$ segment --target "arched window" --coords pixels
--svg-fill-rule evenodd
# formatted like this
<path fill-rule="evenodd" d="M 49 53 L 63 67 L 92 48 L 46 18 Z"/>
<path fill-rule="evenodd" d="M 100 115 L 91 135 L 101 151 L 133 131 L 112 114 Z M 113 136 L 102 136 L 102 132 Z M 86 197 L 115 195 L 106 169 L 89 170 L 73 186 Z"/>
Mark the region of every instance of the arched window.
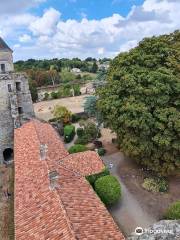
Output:
<path fill-rule="evenodd" d="M 4 150 L 3 153 L 4 161 L 8 162 L 9 161 L 13 160 L 13 149 L 9 148 L 8 148 Z"/>

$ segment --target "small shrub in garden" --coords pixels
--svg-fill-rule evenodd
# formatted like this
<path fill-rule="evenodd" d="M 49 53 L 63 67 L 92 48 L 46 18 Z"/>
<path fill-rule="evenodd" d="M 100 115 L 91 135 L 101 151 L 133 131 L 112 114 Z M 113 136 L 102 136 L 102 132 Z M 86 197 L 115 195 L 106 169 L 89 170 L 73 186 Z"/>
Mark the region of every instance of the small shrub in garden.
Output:
<path fill-rule="evenodd" d="M 79 121 L 80 120 L 80 116 L 79 116 L 76 114 L 72 114 L 71 119 L 72 123 L 75 123 Z"/>
<path fill-rule="evenodd" d="M 59 96 L 58 92 L 51 92 L 51 98 L 54 99 L 58 99 L 59 97 Z"/>
<path fill-rule="evenodd" d="M 70 154 L 79 152 L 83 152 L 87 150 L 87 149 L 85 145 L 75 144 L 75 145 L 70 147 L 68 151 Z"/>
<path fill-rule="evenodd" d="M 171 220 L 179 220 L 180 218 L 180 200 L 176 202 L 171 205 L 170 206 L 167 210 L 165 216 L 166 219 Z"/>
<path fill-rule="evenodd" d="M 44 95 L 44 100 L 48 100 L 49 98 L 49 93 L 46 92 Z"/>
<path fill-rule="evenodd" d="M 166 180 L 162 178 L 145 178 L 143 184 L 142 183 L 143 188 L 149 191 L 156 192 L 166 192 L 168 189 L 168 185 Z"/>
<path fill-rule="evenodd" d="M 95 174 L 87 176 L 86 177 L 86 178 L 90 184 L 94 187 L 94 184 L 97 180 L 98 179 L 104 176 L 110 175 L 110 172 L 108 168 L 106 167 L 102 172 Z"/>
<path fill-rule="evenodd" d="M 80 144 L 85 145 L 89 142 L 88 139 L 89 138 L 85 135 L 83 135 L 83 136 L 78 138 L 75 142 L 76 144 Z"/>
<path fill-rule="evenodd" d="M 82 137 L 84 134 L 84 129 L 82 128 L 77 128 L 77 131 L 76 132 L 78 137 Z"/>
<path fill-rule="evenodd" d="M 99 148 L 98 151 L 99 156 L 104 156 L 106 152 L 107 151 L 103 148 Z"/>
<path fill-rule="evenodd" d="M 71 142 L 73 139 L 75 135 L 75 127 L 72 125 L 66 125 L 64 128 L 64 141 L 67 143 Z"/>
<path fill-rule="evenodd" d="M 102 201 L 105 205 L 112 205 L 118 201 L 121 195 L 121 189 L 120 184 L 116 177 L 109 175 L 110 176 L 105 176 L 98 179 L 95 183 L 95 190 L 98 195 Z"/>

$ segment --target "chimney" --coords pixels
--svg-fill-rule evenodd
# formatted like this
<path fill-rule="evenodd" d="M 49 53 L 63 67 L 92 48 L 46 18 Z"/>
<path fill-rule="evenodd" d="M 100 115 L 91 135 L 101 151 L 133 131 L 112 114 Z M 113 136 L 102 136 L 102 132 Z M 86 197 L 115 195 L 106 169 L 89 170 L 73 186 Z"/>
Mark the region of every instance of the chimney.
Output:
<path fill-rule="evenodd" d="M 40 159 L 42 160 L 46 160 L 47 157 L 48 147 L 46 144 L 41 144 L 40 147 Z"/>
<path fill-rule="evenodd" d="M 50 189 L 53 190 L 58 186 L 58 182 L 59 176 L 58 172 L 55 170 L 54 171 L 50 171 L 49 174 L 50 185 Z"/>

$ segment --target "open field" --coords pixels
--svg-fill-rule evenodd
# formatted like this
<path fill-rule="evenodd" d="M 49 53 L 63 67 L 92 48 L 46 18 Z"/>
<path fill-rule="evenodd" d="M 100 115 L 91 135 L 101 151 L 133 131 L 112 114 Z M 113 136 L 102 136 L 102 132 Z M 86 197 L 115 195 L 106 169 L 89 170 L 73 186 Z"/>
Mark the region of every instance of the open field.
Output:
<path fill-rule="evenodd" d="M 64 106 L 73 113 L 79 113 L 84 111 L 83 105 L 85 101 L 85 98 L 90 95 L 83 95 L 81 96 L 71 97 L 59 99 L 52 100 L 39 102 L 34 104 L 34 109 L 36 117 L 43 120 L 47 121 L 52 118 L 53 118 L 52 110 L 54 109 L 55 105 L 59 105 Z"/>

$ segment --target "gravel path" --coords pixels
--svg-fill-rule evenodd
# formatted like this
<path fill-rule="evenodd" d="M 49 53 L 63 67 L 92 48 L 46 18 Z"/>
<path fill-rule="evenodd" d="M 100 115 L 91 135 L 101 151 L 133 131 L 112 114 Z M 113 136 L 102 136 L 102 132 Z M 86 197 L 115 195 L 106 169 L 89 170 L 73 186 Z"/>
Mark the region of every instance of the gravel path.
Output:
<path fill-rule="evenodd" d="M 108 167 L 110 163 L 113 163 L 113 166 L 110 172 L 118 178 L 121 184 L 122 190 L 122 197 L 120 201 L 114 206 L 110 208 L 109 209 L 109 210 L 117 223 L 120 227 L 126 236 L 130 235 L 134 231 L 137 226 L 141 227 L 146 228 L 158 220 L 156 219 L 145 212 L 140 204 L 134 196 L 134 195 L 130 193 L 123 181 L 119 175 L 119 171 L 118 170 L 121 164 L 124 160 L 124 157 L 122 153 L 119 152 L 114 154 L 102 157 L 103 161 Z"/>

